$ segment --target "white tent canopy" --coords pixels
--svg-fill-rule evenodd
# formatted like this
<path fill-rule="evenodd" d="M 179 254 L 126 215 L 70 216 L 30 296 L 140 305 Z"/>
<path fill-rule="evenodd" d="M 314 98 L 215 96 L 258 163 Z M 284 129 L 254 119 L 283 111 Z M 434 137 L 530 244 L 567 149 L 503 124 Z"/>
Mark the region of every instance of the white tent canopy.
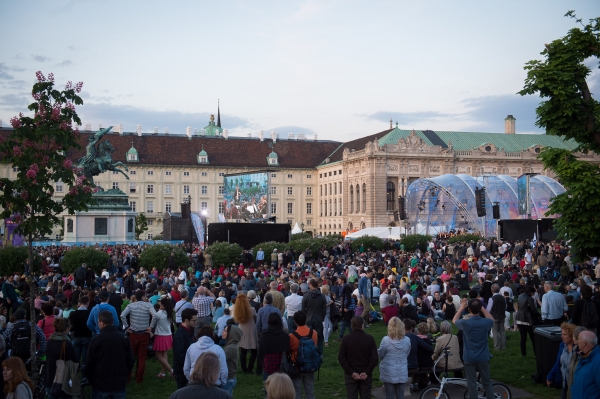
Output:
<path fill-rule="evenodd" d="M 375 236 L 383 239 L 400 240 L 400 231 L 401 227 L 397 226 L 395 227 L 391 227 L 391 234 L 389 228 L 390 227 L 379 227 L 365 228 L 350 234 L 346 235 L 346 240 L 353 240 L 363 236 Z"/>
<path fill-rule="evenodd" d="M 296 222 L 295 226 L 292 230 L 291 233 L 292 235 L 300 233 L 302 233 L 302 229 L 299 226 L 298 222 Z"/>

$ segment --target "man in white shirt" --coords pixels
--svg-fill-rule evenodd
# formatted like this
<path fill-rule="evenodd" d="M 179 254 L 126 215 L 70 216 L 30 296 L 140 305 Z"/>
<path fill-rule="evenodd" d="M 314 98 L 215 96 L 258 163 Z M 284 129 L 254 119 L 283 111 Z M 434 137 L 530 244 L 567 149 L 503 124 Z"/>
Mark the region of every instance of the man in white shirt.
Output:
<path fill-rule="evenodd" d="M 285 306 L 287 313 L 287 318 L 288 328 L 291 335 L 296 329 L 296 325 L 293 317 L 296 312 L 302 310 L 302 297 L 297 294 L 299 290 L 299 284 L 293 283 L 290 287 L 291 294 L 285 298 Z"/>
<path fill-rule="evenodd" d="M 180 292 L 181 298 L 181 300 L 176 303 L 174 308 L 175 314 L 175 321 L 178 328 L 182 321 L 181 319 L 181 315 L 184 310 L 190 308 L 188 309 L 193 309 L 191 302 L 188 302 L 189 295 L 188 291 L 184 289 Z"/>

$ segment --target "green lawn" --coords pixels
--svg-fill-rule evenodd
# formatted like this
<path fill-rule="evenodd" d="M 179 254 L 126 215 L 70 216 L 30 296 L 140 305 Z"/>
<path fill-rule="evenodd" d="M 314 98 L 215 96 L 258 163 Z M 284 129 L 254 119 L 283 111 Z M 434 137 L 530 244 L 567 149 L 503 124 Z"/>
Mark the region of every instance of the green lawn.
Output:
<path fill-rule="evenodd" d="M 507 350 L 501 351 L 491 350 L 494 356 L 491 363 L 492 378 L 532 393 L 537 398 L 559 398 L 559 391 L 532 382 L 530 377 L 536 370 L 535 358 L 532 356 L 533 350 L 529 341 L 528 354 L 531 354 L 525 359 L 521 358 L 519 346 L 519 333 L 508 332 Z M 345 392 L 343 372 L 337 361 L 339 344 L 333 341 L 338 336 L 334 333 L 330 339 L 330 347 L 325 348 L 324 360 L 319 379 L 315 380 L 315 390 L 317 398 L 345 398 Z M 158 379 L 156 375 L 160 368 L 158 361 L 153 358 L 148 360 L 145 378 L 143 384 L 129 383 L 127 397 L 143 399 L 166 398 L 175 390 L 175 381 L 171 378 Z M 234 391 L 234 397 L 241 399 L 263 399 L 264 395 L 262 391 L 262 378 L 258 376 L 239 373 L 237 385 Z M 386 331 L 386 327 L 379 321 L 366 331 L 374 336 L 378 346 Z M 373 378 L 375 388 L 383 384 L 379 381 L 379 370 L 375 369 Z M 494 348 L 490 338 L 490 348 Z M 415 395 L 411 397 L 419 397 Z"/>

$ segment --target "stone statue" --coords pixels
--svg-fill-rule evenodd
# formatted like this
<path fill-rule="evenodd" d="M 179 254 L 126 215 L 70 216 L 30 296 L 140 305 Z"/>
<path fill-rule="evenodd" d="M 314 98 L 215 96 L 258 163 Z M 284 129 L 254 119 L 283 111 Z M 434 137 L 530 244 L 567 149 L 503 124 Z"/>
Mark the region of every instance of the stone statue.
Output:
<path fill-rule="evenodd" d="M 108 139 L 97 145 L 98 141 L 107 133 L 112 129 L 112 125 L 108 128 L 99 130 L 92 136 L 88 139 L 88 143 L 86 147 L 86 155 L 78 161 L 78 166 L 83 169 L 83 174 L 88 178 L 93 180 L 93 176 L 96 176 L 106 171 L 117 171 L 123 174 L 129 180 L 129 176 L 122 170 L 116 167 L 120 167 L 128 171 L 127 166 L 121 162 L 112 163 L 112 154 L 115 150 Z"/>
<path fill-rule="evenodd" d="M 134 219 L 129 219 L 128 222 L 128 232 L 130 232 L 130 233 L 134 231 Z"/>

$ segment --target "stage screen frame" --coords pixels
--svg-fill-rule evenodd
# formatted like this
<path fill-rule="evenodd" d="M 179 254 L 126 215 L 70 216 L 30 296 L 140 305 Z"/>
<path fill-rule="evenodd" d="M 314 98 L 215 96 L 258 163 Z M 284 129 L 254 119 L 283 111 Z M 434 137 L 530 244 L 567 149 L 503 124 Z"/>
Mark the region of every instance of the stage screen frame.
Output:
<path fill-rule="evenodd" d="M 530 203 L 530 174 L 523 174 L 517 178 L 517 183 L 518 205 L 519 215 L 527 215 L 531 214 Z"/>
<path fill-rule="evenodd" d="M 257 218 L 266 218 L 270 217 L 271 200 L 270 195 L 270 171 L 257 171 L 224 175 L 223 180 L 223 198 L 224 218 L 227 220 L 233 220 Z"/>

